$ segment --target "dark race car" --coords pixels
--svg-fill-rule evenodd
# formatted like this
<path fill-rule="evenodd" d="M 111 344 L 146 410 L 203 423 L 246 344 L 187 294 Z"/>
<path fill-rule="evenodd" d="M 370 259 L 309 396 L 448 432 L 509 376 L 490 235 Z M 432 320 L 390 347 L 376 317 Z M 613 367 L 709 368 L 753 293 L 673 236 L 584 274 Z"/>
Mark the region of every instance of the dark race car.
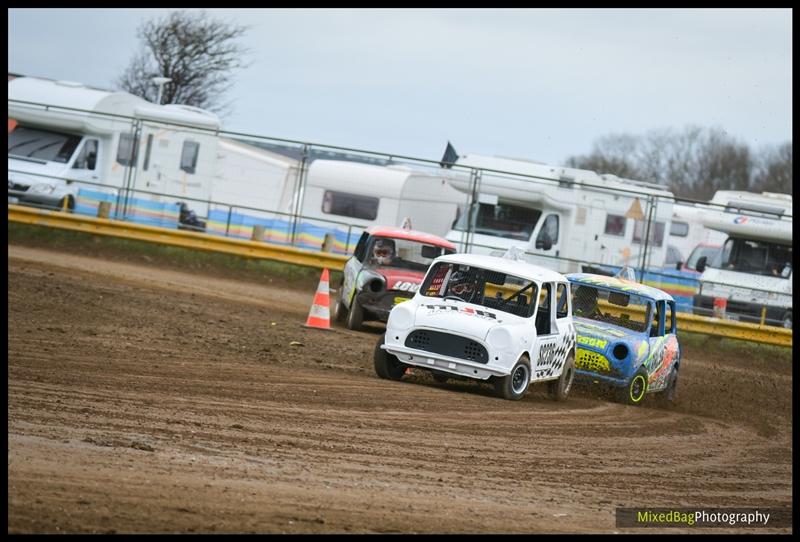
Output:
<path fill-rule="evenodd" d="M 455 253 L 455 244 L 440 237 L 414 230 L 388 226 L 372 226 L 364 232 L 358 242 L 353 255 L 345 264 L 343 283 L 337 295 L 333 315 L 335 321 L 346 324 L 349 329 L 359 330 L 364 320 L 375 320 L 386 322 L 393 306 L 414 296 L 420 285 L 433 259 L 441 255 Z"/>

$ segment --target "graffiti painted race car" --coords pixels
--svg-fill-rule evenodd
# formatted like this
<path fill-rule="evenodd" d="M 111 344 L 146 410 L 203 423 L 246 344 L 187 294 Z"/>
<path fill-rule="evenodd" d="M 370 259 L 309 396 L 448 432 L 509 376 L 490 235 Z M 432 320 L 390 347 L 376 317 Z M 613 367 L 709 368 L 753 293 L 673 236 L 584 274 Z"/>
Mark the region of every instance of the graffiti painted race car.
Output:
<path fill-rule="evenodd" d="M 574 320 L 577 333 L 576 379 L 608 384 L 617 389 L 621 399 L 630 404 L 641 404 L 646 394 L 660 392 L 660 399 L 665 402 L 674 401 L 681 358 L 676 325 L 675 302 L 670 295 L 656 288 L 615 277 L 582 273 L 567 274 L 572 287 L 572 303 Z"/>
<path fill-rule="evenodd" d="M 343 283 L 338 294 L 333 318 L 340 323 L 345 322 L 348 328 L 358 330 L 364 320 L 377 320 L 385 322 L 393 306 L 409 299 L 415 294 L 431 262 L 438 256 L 455 252 L 453 243 L 437 236 L 411 229 L 381 226 L 371 226 L 363 233 L 357 244 L 352 257 L 346 262 L 343 273 Z"/>
<path fill-rule="evenodd" d="M 437 381 L 444 382 L 451 377 L 492 381 L 499 396 L 513 400 L 521 399 L 531 383 L 546 382 L 551 396 L 558 401 L 567 398 L 574 376 L 575 330 L 569 308 L 569 283 L 564 275 L 518 260 L 471 254 L 453 254 L 437 258 L 431 266 L 419 290 L 413 298 L 394 307 L 389 316 L 385 333 L 379 340 L 374 353 L 375 371 L 380 378 L 399 380 L 409 365 L 430 370 Z"/>

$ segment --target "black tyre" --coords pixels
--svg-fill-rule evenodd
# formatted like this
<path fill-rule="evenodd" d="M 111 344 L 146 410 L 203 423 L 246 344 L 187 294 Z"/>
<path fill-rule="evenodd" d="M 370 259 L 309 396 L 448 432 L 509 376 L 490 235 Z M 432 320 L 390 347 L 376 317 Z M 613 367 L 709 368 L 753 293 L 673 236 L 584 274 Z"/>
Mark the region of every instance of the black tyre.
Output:
<path fill-rule="evenodd" d="M 346 325 L 348 329 L 355 330 L 361 330 L 362 326 L 363 318 L 363 308 L 359 304 L 355 296 L 354 296 L 351 302 L 351 306 L 347 315 Z"/>
<path fill-rule="evenodd" d="M 668 406 L 674 404 L 676 396 L 678 379 L 678 367 L 673 367 L 668 377 L 666 388 L 657 394 L 658 400 L 658 404 L 661 406 Z"/>
<path fill-rule="evenodd" d="M 376 374 L 381 378 L 392 380 L 400 380 L 405 372 L 406 366 L 396 358 L 397 357 L 380 348 L 384 343 L 385 334 L 380 337 L 377 343 L 374 352 L 374 366 Z"/>
<path fill-rule="evenodd" d="M 448 375 L 444 373 L 434 371 L 432 374 L 433 379 L 438 383 L 443 384 L 447 383 L 449 379 Z"/>
<path fill-rule="evenodd" d="M 648 388 L 648 375 L 646 369 L 643 367 L 640 368 L 629 381 L 627 386 L 624 387 L 621 392 L 621 400 L 627 404 L 632 405 L 641 405 L 642 403 Z"/>
<path fill-rule="evenodd" d="M 527 355 L 523 355 L 514 366 L 509 375 L 502 377 L 495 377 L 494 382 L 496 392 L 500 397 L 510 400 L 518 400 L 522 398 L 527 390 L 530 382 L 531 372 L 529 359 Z"/>
<path fill-rule="evenodd" d="M 556 401 L 564 401 L 568 396 L 574 380 L 575 372 L 574 354 L 570 352 L 564 364 L 560 377 L 556 380 L 548 382 L 548 392 L 550 397 Z"/>

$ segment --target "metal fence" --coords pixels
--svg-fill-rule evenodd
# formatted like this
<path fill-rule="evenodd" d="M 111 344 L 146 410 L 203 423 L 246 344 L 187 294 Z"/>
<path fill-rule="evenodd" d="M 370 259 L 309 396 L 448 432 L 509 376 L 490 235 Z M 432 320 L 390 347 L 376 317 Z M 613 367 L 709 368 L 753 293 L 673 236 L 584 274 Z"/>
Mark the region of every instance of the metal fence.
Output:
<path fill-rule="evenodd" d="M 530 261 L 565 272 L 591 271 L 612 274 L 625 265 L 635 267 L 638 279 L 673 294 L 682 310 L 692 310 L 700 274 L 666 265 L 673 206 L 679 202 L 702 211 L 725 210 L 725 205 L 673 197 L 665 188 L 649 183 L 590 175 L 530 162 L 457 163 L 450 159 L 434 160 L 230 131 L 173 121 L 157 120 L 9 99 L 9 118 L 52 117 L 54 126 L 76 126 L 63 133 L 96 133 L 99 147 L 93 168 L 77 167 L 79 157 L 64 162 L 61 171 L 45 170 L 35 154 L 9 163 L 9 201 L 95 216 L 106 208 L 110 218 L 320 250 L 326 243 L 333 252 L 349 254 L 366 226 L 376 222 L 398 226 L 407 210 L 415 228 L 451 238 L 462 251 L 501 254 L 512 244 L 524 245 Z M 785 315 L 775 316 L 760 309 L 756 321 L 785 325 Z M 548 211 L 531 211 L 536 200 L 553 210 L 555 228 L 548 234 Z M 55 186 L 52 195 L 30 192 L 37 179 Z M 503 168 L 510 164 L 521 165 L 518 172 Z M 740 208 L 739 215 L 762 216 Z M 697 306 L 697 313 L 714 313 Z M 57 197 L 63 188 L 69 196 Z"/>

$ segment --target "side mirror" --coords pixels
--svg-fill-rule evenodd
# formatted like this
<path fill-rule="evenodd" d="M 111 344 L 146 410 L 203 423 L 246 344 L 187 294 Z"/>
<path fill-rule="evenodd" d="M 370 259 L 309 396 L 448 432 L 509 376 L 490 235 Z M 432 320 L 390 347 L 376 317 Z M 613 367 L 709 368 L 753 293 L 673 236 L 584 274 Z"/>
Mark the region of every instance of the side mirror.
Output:
<path fill-rule="evenodd" d="M 676 270 L 680 271 L 682 268 L 683 263 L 682 261 L 678 261 L 676 264 Z"/>
<path fill-rule="evenodd" d="M 92 152 L 87 155 L 86 161 L 87 169 L 91 170 L 95 170 L 97 160 L 97 156 L 96 152 Z"/>
<path fill-rule="evenodd" d="M 547 251 L 552 248 L 552 240 L 548 233 L 544 233 L 537 238 L 535 245 L 535 249 L 541 249 Z"/>
<path fill-rule="evenodd" d="M 698 259 L 695 269 L 699 272 L 702 273 L 705 269 L 707 265 L 707 256 L 703 256 Z"/>

